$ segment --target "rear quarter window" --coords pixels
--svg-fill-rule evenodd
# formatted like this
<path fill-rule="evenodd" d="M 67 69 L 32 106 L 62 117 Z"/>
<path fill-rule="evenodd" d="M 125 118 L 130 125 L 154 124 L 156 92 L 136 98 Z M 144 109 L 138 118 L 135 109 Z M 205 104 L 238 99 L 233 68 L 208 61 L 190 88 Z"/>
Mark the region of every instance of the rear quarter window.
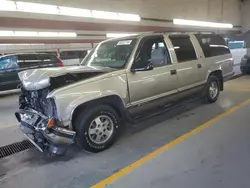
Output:
<path fill-rule="evenodd" d="M 18 62 L 21 68 L 31 68 L 39 65 L 40 63 L 41 62 L 37 59 L 36 55 L 32 54 L 20 54 L 22 55 L 18 55 Z"/>
<path fill-rule="evenodd" d="M 230 54 L 230 51 L 227 45 L 226 44 L 225 40 L 219 35 L 205 34 L 197 34 L 195 35 L 204 53 L 205 57 L 211 57 L 223 55 L 228 54 Z"/>
<path fill-rule="evenodd" d="M 41 62 L 42 63 L 44 64 L 49 63 L 54 63 L 54 64 L 60 61 L 56 56 L 48 54 L 49 55 L 46 54 L 44 55 L 38 55 L 37 57 Z"/>

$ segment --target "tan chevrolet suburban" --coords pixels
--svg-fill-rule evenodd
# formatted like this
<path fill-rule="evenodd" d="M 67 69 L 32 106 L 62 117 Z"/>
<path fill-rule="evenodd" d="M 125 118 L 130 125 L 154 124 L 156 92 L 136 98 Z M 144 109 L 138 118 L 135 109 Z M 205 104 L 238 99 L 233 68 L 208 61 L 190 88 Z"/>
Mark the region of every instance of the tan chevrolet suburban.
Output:
<path fill-rule="evenodd" d="M 189 33 L 151 33 L 108 40 L 100 43 L 88 54 L 79 66 L 40 69 L 23 71 L 18 74 L 22 84 L 20 99 L 20 110 L 15 114 L 20 124 L 20 128 L 31 142 L 41 151 L 47 151 L 57 154 L 61 154 L 67 146 L 75 142 L 82 148 L 91 152 L 98 152 L 106 149 L 114 143 L 125 121 L 133 121 L 140 117 L 148 117 L 154 108 L 163 111 L 168 106 L 189 97 L 196 95 L 202 97 L 205 102 L 214 103 L 223 89 L 223 80 L 233 75 L 233 58 L 223 38 L 215 34 Z"/>

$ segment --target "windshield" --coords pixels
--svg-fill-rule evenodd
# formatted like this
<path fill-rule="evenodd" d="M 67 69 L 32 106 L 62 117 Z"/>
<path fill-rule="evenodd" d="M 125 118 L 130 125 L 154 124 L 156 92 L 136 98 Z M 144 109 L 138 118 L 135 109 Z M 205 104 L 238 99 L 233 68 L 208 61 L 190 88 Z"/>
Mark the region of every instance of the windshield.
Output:
<path fill-rule="evenodd" d="M 135 45 L 137 39 L 133 38 L 134 39 L 119 39 L 105 42 L 98 45 L 90 52 L 82 62 L 81 65 L 94 66 L 108 67 L 115 68 L 123 68 L 126 64 Z"/>

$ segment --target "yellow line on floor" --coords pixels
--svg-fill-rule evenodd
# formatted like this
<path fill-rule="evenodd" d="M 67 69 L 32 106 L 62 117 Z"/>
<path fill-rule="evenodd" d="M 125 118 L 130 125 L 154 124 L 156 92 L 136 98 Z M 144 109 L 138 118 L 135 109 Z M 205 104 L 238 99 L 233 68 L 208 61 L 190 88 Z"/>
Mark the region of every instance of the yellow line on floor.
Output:
<path fill-rule="evenodd" d="M 219 115 L 200 126 L 169 143 L 164 146 L 145 156 L 137 161 L 126 167 L 122 169 L 116 173 L 105 179 L 90 188 L 106 188 L 111 184 L 120 178 L 128 174 L 159 155 L 164 152 L 175 146 L 195 134 L 200 132 L 201 131 L 210 126 L 217 121 L 229 115 L 245 105 L 250 104 L 250 99 L 249 99 L 245 101 L 234 107 L 233 107 L 222 114 Z"/>

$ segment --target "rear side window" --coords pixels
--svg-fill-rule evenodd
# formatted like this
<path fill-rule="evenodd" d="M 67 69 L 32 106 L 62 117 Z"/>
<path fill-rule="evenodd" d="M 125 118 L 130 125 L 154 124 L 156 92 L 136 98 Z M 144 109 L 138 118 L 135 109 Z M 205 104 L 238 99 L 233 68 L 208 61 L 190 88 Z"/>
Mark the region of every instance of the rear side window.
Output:
<path fill-rule="evenodd" d="M 183 36 L 173 35 L 169 37 L 174 47 L 175 52 L 177 57 L 178 63 L 183 62 L 195 60 L 197 59 L 196 53 L 192 43 L 189 36 Z"/>
<path fill-rule="evenodd" d="M 41 61 L 38 60 L 36 56 L 37 55 L 31 54 L 20 54 L 22 55 L 18 55 L 18 61 L 21 68 L 30 68 L 34 67 L 39 66 L 39 65 Z"/>
<path fill-rule="evenodd" d="M 221 55 L 230 54 L 230 51 L 227 45 L 226 44 L 225 40 L 219 35 L 205 34 L 197 34 L 195 35 L 200 44 L 206 58 L 207 57 L 212 57 Z"/>
<path fill-rule="evenodd" d="M 43 54 L 45 55 L 38 55 L 37 57 L 39 61 L 43 64 L 53 63 L 54 64 L 60 61 L 56 56 L 47 54 Z"/>

